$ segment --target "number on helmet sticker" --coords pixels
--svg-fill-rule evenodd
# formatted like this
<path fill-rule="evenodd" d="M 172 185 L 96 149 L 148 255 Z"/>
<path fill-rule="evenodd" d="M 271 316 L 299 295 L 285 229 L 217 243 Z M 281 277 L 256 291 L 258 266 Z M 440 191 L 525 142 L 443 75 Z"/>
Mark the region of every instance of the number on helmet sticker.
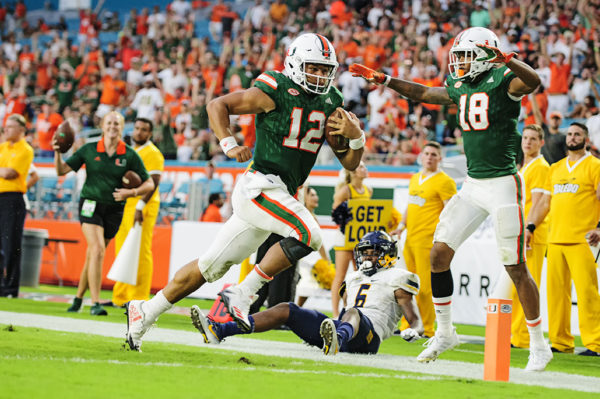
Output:
<path fill-rule="evenodd" d="M 299 143 L 299 137 L 301 130 L 303 108 L 294 107 L 290 118 L 291 120 L 289 134 L 283 141 L 284 146 L 292 148 L 298 148 L 304 151 L 315 153 L 319 150 L 321 143 L 312 142 L 313 139 L 319 140 L 324 135 L 324 123 L 326 119 L 325 114 L 321 111 L 313 111 L 309 114 L 308 119 L 309 122 L 318 122 L 318 127 L 309 129 Z"/>
<path fill-rule="evenodd" d="M 459 122 L 464 131 L 476 130 L 474 131 L 486 130 L 489 126 L 488 110 L 489 106 L 489 96 L 485 93 L 479 92 L 471 95 L 469 99 L 468 111 L 467 110 L 467 94 L 461 95 L 459 102 Z M 464 116 L 468 112 L 468 123 Z"/>

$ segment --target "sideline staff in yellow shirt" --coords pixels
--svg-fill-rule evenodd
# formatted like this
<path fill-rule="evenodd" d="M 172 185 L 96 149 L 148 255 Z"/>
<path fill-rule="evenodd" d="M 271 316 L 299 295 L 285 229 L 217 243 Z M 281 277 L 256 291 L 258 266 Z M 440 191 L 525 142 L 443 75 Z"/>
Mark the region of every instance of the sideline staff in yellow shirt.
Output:
<path fill-rule="evenodd" d="M 540 152 L 544 144 L 544 132 L 541 126 L 533 124 L 524 127 L 521 145 L 524 155 L 524 164 L 520 171 L 525 183 L 525 200 L 524 213 L 526 220 L 534 204 L 538 202 L 544 194 L 550 195 L 550 184 L 547 179 L 551 167 Z M 541 281 L 542 267 L 547 248 L 548 224 L 547 216 L 535 230 L 536 232 L 531 243 L 526 249 L 527 267 L 539 288 Z M 516 291 L 513 285 L 512 293 L 513 308 L 511 330 L 511 344 L 516 347 L 529 348 L 529 334 L 524 313 Z"/>
<path fill-rule="evenodd" d="M 597 244 L 600 239 L 599 221 L 600 215 L 600 161 L 585 150 L 589 140 L 587 126 L 574 121 L 568 128 L 566 142 L 568 151 L 567 157 L 551 165 L 548 179 L 552 195 L 544 195 L 531 211 L 527 222 L 526 243 L 531 242 L 531 232 L 535 238 L 538 225 L 550 210 L 550 227 L 548 245 L 548 268 L 547 277 L 549 336 L 554 351 L 573 353 L 574 349 L 574 338 L 570 331 L 571 309 L 571 281 L 575 286 L 577 296 L 580 332 L 583 345 L 588 348 L 579 355 L 600 356 L 600 295 L 598 291 L 597 266 L 588 244 Z"/>
<path fill-rule="evenodd" d="M 24 116 L 17 114 L 11 114 L 7 119 L 4 127 L 3 142 L 0 146 L 0 248 L 3 253 L 0 262 L 0 297 L 17 297 L 19 291 L 21 256 L 21 248 L 26 210 L 23 195 L 27 189 L 26 179 L 34 156 L 33 150 L 24 138 L 26 127 L 26 122 Z"/>
<path fill-rule="evenodd" d="M 150 140 L 153 130 L 153 123 L 147 118 L 137 118 L 135 122 L 132 137 L 135 151 L 137 152 L 154 183 L 154 190 L 142 196 L 128 198 L 125 205 L 124 212 L 120 227 L 115 237 L 115 249 L 118 254 L 130 230 L 136 222 L 142 225 L 142 235 L 139 256 L 137 279 L 137 285 L 132 285 L 120 282 L 116 282 L 113 288 L 112 303 L 116 306 L 121 306 L 131 300 L 149 300 L 153 271 L 153 259 L 152 248 L 153 232 L 159 212 L 160 202 L 158 187 L 160 182 L 161 175 L 164 170 L 164 158 L 161 152 Z"/>
<path fill-rule="evenodd" d="M 424 146 L 422 156 L 423 170 L 412 177 L 409 183 L 409 198 L 404 220 L 405 220 L 393 234 L 400 234 L 406 227 L 407 235 L 403 253 L 408 270 L 418 275 L 422 284 L 416 299 L 424 326 L 424 335 L 430 337 L 434 335 L 435 312 L 432 299 L 430 253 L 433 243 L 433 236 L 439 220 L 439 216 L 448 200 L 457 192 L 456 184 L 453 179 L 438 168 L 442 158 L 441 147 L 437 142 L 429 142 Z M 403 317 L 401 331 L 410 326 Z"/>

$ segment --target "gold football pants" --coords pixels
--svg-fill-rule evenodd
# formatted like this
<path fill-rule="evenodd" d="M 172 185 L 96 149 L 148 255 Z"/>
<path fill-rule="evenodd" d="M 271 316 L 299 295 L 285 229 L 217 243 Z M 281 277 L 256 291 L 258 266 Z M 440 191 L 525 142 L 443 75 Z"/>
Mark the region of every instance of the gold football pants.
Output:
<path fill-rule="evenodd" d="M 416 298 L 417 303 L 424 327 L 424 335 L 433 337 L 435 333 L 434 325 L 435 319 L 435 313 L 432 299 L 431 278 L 431 270 L 430 257 L 431 247 L 417 247 L 405 245 L 403 253 L 408 271 L 415 273 L 419 276 L 420 282 L 420 288 Z M 400 330 L 403 330 L 409 327 L 409 325 L 405 318 L 402 318 Z"/>
<path fill-rule="evenodd" d="M 524 312 L 513 284 L 512 293 L 512 318 L 511 331 L 512 335 L 511 340 L 511 344 L 517 347 L 524 348 L 529 348 L 529 333 L 526 325 Z M 529 270 L 539 289 L 540 285 L 544 258 L 546 252 L 547 246 L 546 244 L 533 244 L 531 250 L 527 250 L 526 254 L 527 264 Z"/>
<path fill-rule="evenodd" d="M 600 352 L 600 295 L 598 291 L 597 266 L 587 243 L 579 244 L 548 244 L 548 268 L 547 279 L 549 335 L 552 346 L 560 351 L 573 352 L 574 346 L 574 339 L 571 333 L 571 309 L 572 305 L 571 292 L 571 284 L 574 283 L 577 296 L 577 303 L 580 333 L 583 345 L 588 349 L 596 352 Z"/>

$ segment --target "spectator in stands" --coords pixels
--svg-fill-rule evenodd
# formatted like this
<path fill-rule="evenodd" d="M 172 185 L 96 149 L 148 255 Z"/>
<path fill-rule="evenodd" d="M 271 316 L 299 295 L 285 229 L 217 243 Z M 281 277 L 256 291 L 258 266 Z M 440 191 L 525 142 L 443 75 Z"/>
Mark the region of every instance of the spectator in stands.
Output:
<path fill-rule="evenodd" d="M 0 297 L 18 297 L 21 265 L 22 241 L 26 210 L 23 195 L 27 189 L 26 181 L 29 169 L 34 156 L 33 149 L 25 140 L 26 126 L 26 120 L 21 114 L 11 114 L 7 119 L 4 125 L 3 141 L 0 145 L 0 245 L 3 255 L 0 259 Z"/>
<path fill-rule="evenodd" d="M 169 108 L 165 106 L 165 110 L 156 110 L 154 118 L 154 130 L 152 138 L 153 141 L 157 146 L 166 160 L 177 160 L 177 145 L 173 137 L 173 133 L 171 125 L 171 121 Z"/>
<path fill-rule="evenodd" d="M 491 23 L 489 12 L 485 9 L 483 0 L 476 0 L 475 3 L 475 7 L 470 16 L 470 27 L 482 27 L 487 28 Z"/>
<path fill-rule="evenodd" d="M 256 30 L 260 30 L 266 17 L 269 15 L 269 11 L 267 9 L 263 4 L 263 0 L 255 0 L 255 4 L 247 10 L 244 21 L 244 26 L 252 26 L 252 28 Z"/>
<path fill-rule="evenodd" d="M 566 138 L 565 134 L 561 131 L 560 127 L 564 118 L 561 113 L 557 111 L 555 111 L 549 114 L 549 124 L 545 133 L 545 142 L 542 148 L 542 153 L 544 157 L 549 164 L 553 164 L 566 156 L 567 152 Z"/>
<path fill-rule="evenodd" d="M 283 0 L 275 0 L 271 5 L 269 11 L 269 15 L 273 23 L 278 24 L 285 23 L 290 13 L 289 8 Z"/>
<path fill-rule="evenodd" d="M 550 63 L 550 85 L 548 89 L 549 98 L 548 99 L 548 115 L 553 112 L 557 111 L 564 115 L 568 112 L 569 103 L 569 99 L 568 95 L 569 91 L 569 83 L 571 72 L 571 67 L 573 52 L 573 48 L 571 44 L 568 59 L 561 51 L 554 54 L 556 61 Z"/>
<path fill-rule="evenodd" d="M 63 118 L 61 114 L 57 113 L 55 109 L 57 103 L 43 99 L 41 107 L 43 111 L 37 116 L 37 120 L 35 126 L 40 151 L 38 155 L 41 157 L 54 157 L 54 150 L 52 144 L 52 139 L 59 125 L 63 122 Z"/>
<path fill-rule="evenodd" d="M 209 195 L 209 204 L 202 215 L 200 221 L 205 222 L 217 222 L 221 223 L 223 221 L 221 216 L 220 209 L 224 204 L 224 199 L 221 193 L 214 193 Z"/>
<path fill-rule="evenodd" d="M 164 106 L 163 96 L 160 90 L 154 86 L 159 82 L 155 75 L 149 74 L 143 77 L 143 88 L 138 91 L 135 95 L 134 101 L 132 102 L 130 107 L 135 110 L 138 118 L 145 118 L 152 121 L 155 120 L 155 115 L 158 109 Z"/>

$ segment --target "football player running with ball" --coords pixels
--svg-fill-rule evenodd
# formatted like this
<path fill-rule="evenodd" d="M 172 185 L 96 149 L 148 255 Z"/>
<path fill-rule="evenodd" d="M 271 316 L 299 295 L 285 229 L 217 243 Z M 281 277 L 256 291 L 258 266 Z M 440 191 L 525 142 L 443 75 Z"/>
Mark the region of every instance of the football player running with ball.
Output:
<path fill-rule="evenodd" d="M 263 332 L 285 325 L 308 344 L 322 348 L 325 355 L 334 355 L 339 352 L 376 354 L 381 342 L 391 336 L 403 314 L 411 325 L 400 333 L 407 342 L 415 342 L 423 333 L 423 326 L 414 297 L 419 291 L 419 277 L 415 274 L 395 266 L 397 259 L 397 245 L 386 232 L 376 231 L 365 235 L 353 249 L 358 270 L 348 275 L 340 290 L 347 297 L 351 299 L 352 305 L 343 310 L 336 321 L 317 311 L 299 307 L 293 303 L 281 303 L 264 311 L 249 316 L 254 332 Z M 241 330 L 235 322 L 217 323 L 203 315 L 199 308 L 194 305 L 191 310 L 191 316 L 194 324 L 203 336 L 205 343 L 216 344 L 229 336 L 248 333 Z"/>
<path fill-rule="evenodd" d="M 456 37 L 450 52 L 449 75 L 444 87 L 428 87 L 408 81 L 396 79 L 358 64 L 351 65 L 349 71 L 373 83 L 382 84 L 415 101 L 440 104 L 456 103 L 458 107 L 458 123 L 462 131 L 468 170 L 468 176 L 458 194 L 451 199 L 442 212 L 434 236 L 434 242 L 431 252 L 431 280 L 433 300 L 437 321 L 435 336 L 427 343 L 427 347 L 416 359 L 422 362 L 428 362 L 436 359 L 441 353 L 458 345 L 459 341 L 451 319 L 451 300 L 453 292 L 453 281 L 450 269 L 450 263 L 457 249 L 490 214 L 493 220 L 500 259 L 514 283 L 525 314 L 530 337 L 530 354 L 526 371 L 542 371 L 553 357 L 550 349 L 543 337 L 539 307 L 539 291 L 525 264 L 523 197 L 524 190 L 522 177 L 517 173 L 515 158 L 521 139 L 517 126 L 521 97 L 535 91 L 541 80 L 532 68 L 514 58 L 515 53 L 505 54 L 498 49 L 499 41 L 496 35 L 488 29 L 477 27 L 464 30 Z"/>
<path fill-rule="evenodd" d="M 307 178 L 315 162 L 323 141 L 326 121 L 333 129 L 332 134 L 340 134 L 351 140 L 347 152 L 337 154 L 343 166 L 351 171 L 357 168 L 362 156 L 365 139 L 358 120 L 354 115 L 344 112 L 338 117 L 327 118 L 343 104 L 342 94 L 332 85 L 338 65 L 333 47 L 325 37 L 317 34 L 303 34 L 292 42 L 286 55 L 284 73 L 269 71 L 258 76 L 252 88 L 228 94 L 210 102 L 207 107 L 211 128 L 219 139 L 224 153 L 240 162 L 246 162 L 253 157 L 247 146 L 238 146 L 230 131 L 230 115 L 256 114 L 256 140 L 253 164 L 238 181 L 232 195 L 233 214 L 220 230 L 208 251 L 179 270 L 165 288 L 149 301 L 130 301 L 127 305 L 128 326 L 127 341 L 131 349 L 139 350 L 143 335 L 159 316 L 180 300 L 196 290 L 206 282 L 216 281 L 225 274 L 232 265 L 240 263 L 259 247 L 272 232 L 286 237 L 270 248 L 266 255 L 242 283 L 219 293 L 228 311 L 243 331 L 252 331 L 252 326 L 247 314 L 255 292 L 275 275 L 300 259 L 321 247 L 322 240 L 318 224 L 309 211 L 293 197 L 299 187 Z"/>

